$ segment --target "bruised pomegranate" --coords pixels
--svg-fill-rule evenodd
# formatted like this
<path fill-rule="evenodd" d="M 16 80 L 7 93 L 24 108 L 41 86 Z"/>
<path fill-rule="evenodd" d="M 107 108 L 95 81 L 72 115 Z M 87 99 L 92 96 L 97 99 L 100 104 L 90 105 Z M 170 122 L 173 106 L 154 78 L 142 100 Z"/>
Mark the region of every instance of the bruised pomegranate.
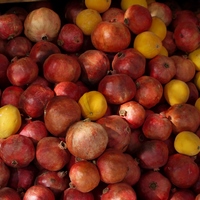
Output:
<path fill-rule="evenodd" d="M 50 136 L 42 138 L 37 144 L 36 149 L 36 160 L 41 167 L 48 170 L 52 171 L 56 171 L 60 170 L 69 162 L 70 158 L 70 154 L 66 147 L 65 143 L 63 141 L 56 137 Z"/>
<path fill-rule="evenodd" d="M 138 150 L 136 154 L 137 159 L 139 160 L 139 164 L 142 168 L 147 169 L 157 169 L 163 166 L 167 163 L 168 159 L 169 152 L 167 144 L 160 140 L 148 140 L 144 142 Z"/>
<path fill-rule="evenodd" d="M 70 187 L 68 188 L 64 191 L 62 200 L 70 200 L 74 199 L 89 200 L 94 200 L 94 194 L 93 196 L 92 192 L 84 192 L 84 193 L 80 191 L 75 188 L 70 188 Z"/>
<path fill-rule="evenodd" d="M 177 153 L 174 154 L 169 156 L 168 160 L 165 166 L 164 167 L 164 172 L 173 185 L 179 188 L 185 189 L 189 188 L 198 180 L 199 172 L 199 168 L 197 164 L 192 157 L 189 157 L 189 156 Z"/>
<path fill-rule="evenodd" d="M 168 178 L 167 178 L 162 174 L 158 171 L 149 171 L 142 174 L 136 186 L 136 192 L 138 196 L 138 198 L 148 200 L 168 200 L 170 193 L 170 192 L 172 185 L 169 180 Z"/>
<path fill-rule="evenodd" d="M 125 177 L 128 171 L 128 166 L 126 163 L 126 158 L 124 154 L 120 151 L 116 149 L 109 148 L 104 151 L 101 156 L 98 157 L 96 163 L 100 173 L 101 181 L 105 183 L 110 184 L 121 182 Z"/>
<path fill-rule="evenodd" d="M 97 187 L 100 181 L 100 175 L 97 166 L 93 163 L 89 161 L 84 160 L 75 163 L 72 165 L 69 171 L 70 185 L 78 190 L 83 193 L 92 191 L 93 189 Z"/>
<path fill-rule="evenodd" d="M 95 122 L 87 121 L 79 121 L 70 126 L 66 134 L 66 143 L 67 147 L 71 154 L 82 159 L 84 159 L 91 160 L 96 158 L 102 154 L 106 148 L 108 143 L 108 135 L 106 131 L 103 127 L 103 126 Z"/>
<path fill-rule="evenodd" d="M 36 176 L 34 183 L 34 185 L 42 185 L 49 188 L 53 191 L 54 195 L 57 196 L 61 194 L 64 190 L 68 188 L 69 182 L 69 177 L 67 176 L 67 172 L 63 171 L 53 171 L 45 170 Z"/>
<path fill-rule="evenodd" d="M 101 200 L 115 199 L 132 200 L 136 200 L 137 198 L 135 190 L 129 185 L 130 184 L 120 182 L 121 183 L 108 184 L 106 188 L 103 191 L 101 196 Z"/>
<path fill-rule="evenodd" d="M 40 185 L 34 185 L 32 186 L 24 193 L 23 200 L 37 199 L 44 200 L 48 199 L 49 200 L 55 200 L 55 196 L 51 190 L 47 187 Z"/>
<path fill-rule="evenodd" d="M 23 24 L 19 17 L 15 14 L 2 14 L 4 15 L 0 15 L 0 38 L 8 40 L 20 35 L 23 31 Z"/>
<path fill-rule="evenodd" d="M 59 16 L 56 12 L 49 8 L 45 7 L 41 7 L 34 10 L 30 11 L 26 18 L 24 22 L 24 32 L 25 36 L 33 42 L 35 42 L 43 40 L 52 41 L 57 37 L 61 27 L 61 20 Z"/>
<path fill-rule="evenodd" d="M 66 135 L 67 129 L 74 123 L 80 120 L 81 118 L 81 109 L 78 103 L 73 99 L 66 96 L 56 96 L 52 98 L 47 102 L 47 103 L 44 110 L 44 122 L 47 129 L 52 135 L 65 137 Z"/>
<path fill-rule="evenodd" d="M 122 118 L 118 115 L 107 115 L 109 116 L 105 116 L 97 120 L 96 122 L 103 126 L 106 131 L 108 135 L 108 143 L 107 147 L 117 149 L 123 152 L 127 149 L 128 145 L 129 145 L 130 139 L 131 130 L 129 124 Z"/>
<path fill-rule="evenodd" d="M 9 137 L 2 141 L 1 146 L 1 151 L 0 149 L 1 157 L 7 166 L 18 168 L 19 167 L 25 167 L 29 165 L 33 160 L 35 157 L 35 148 L 31 139 L 25 136 L 17 134 L 9 136 Z M 22 152 L 23 149 L 23 154 Z"/>

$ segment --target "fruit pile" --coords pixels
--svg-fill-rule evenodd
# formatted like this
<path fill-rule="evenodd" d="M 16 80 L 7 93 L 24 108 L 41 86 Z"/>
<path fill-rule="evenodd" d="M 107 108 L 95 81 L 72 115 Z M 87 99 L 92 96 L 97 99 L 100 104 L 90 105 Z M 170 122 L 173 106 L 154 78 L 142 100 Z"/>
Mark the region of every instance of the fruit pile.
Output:
<path fill-rule="evenodd" d="M 67 200 L 71 199 L 104 200 L 200 200 L 200 39 L 200 19 L 199 2 L 183 1 L 127 0 L 70 0 L 58 6 L 54 1 L 42 1 L 31 3 L 23 3 L 4 5 L 0 11 L 0 199 L 5 200 L 42 200 Z"/>

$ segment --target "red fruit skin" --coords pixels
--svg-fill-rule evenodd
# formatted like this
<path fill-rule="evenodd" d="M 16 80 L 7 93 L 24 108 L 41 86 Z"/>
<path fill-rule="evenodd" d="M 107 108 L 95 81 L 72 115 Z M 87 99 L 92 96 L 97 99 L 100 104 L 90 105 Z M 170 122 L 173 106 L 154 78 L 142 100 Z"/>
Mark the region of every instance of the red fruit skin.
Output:
<path fill-rule="evenodd" d="M 121 183 L 108 184 L 108 186 L 104 189 L 102 194 L 101 196 L 101 200 L 115 199 L 119 198 L 125 200 L 136 200 L 137 198 L 136 192 L 135 191 L 129 184 L 120 182 Z"/>
<path fill-rule="evenodd" d="M 40 185 L 34 185 L 32 186 L 24 193 L 23 200 L 37 199 L 44 200 L 46 199 L 51 200 L 55 200 L 55 196 L 52 191 L 48 188 L 44 186 Z"/>
<path fill-rule="evenodd" d="M 10 81 L 8 79 L 7 74 L 7 70 L 10 63 L 9 59 L 4 55 L 6 54 L 1 53 L 0 56 L 0 84 L 2 88 L 5 87 L 9 86 L 10 85 Z"/>
<path fill-rule="evenodd" d="M 105 97 L 108 103 L 118 105 L 124 103 L 133 99 L 136 93 L 136 85 L 132 78 L 129 76 L 125 74 L 114 74 L 110 75 L 107 75 L 102 78 L 98 85 L 98 91 L 102 93 Z"/>
<path fill-rule="evenodd" d="M 165 166 L 164 167 L 164 172 L 165 174 L 173 185 L 179 188 L 184 189 L 190 188 L 198 179 L 199 173 L 199 168 L 197 164 L 195 162 L 193 158 L 186 155 L 176 153 L 174 154 L 169 156 L 168 160 Z"/>
<path fill-rule="evenodd" d="M 144 108 L 149 109 L 151 108 L 160 102 L 161 99 L 163 94 L 163 87 L 161 83 L 156 79 L 150 76 L 144 75 L 135 80 L 136 88 L 136 93 L 134 99 L 134 100 L 141 104 Z"/>
<path fill-rule="evenodd" d="M 115 22 L 119 22 L 123 23 L 124 21 L 124 11 L 122 9 L 115 7 L 111 7 L 103 13 L 102 14 L 102 20 L 104 21 Z"/>
<path fill-rule="evenodd" d="M 18 36 L 14 38 L 13 39 L 8 41 L 5 46 L 6 55 L 11 59 L 15 57 L 21 58 L 22 57 L 28 56 L 30 51 L 32 47 L 32 44 L 30 40 L 24 36 Z"/>
<path fill-rule="evenodd" d="M 161 114 L 155 113 L 154 114 L 148 115 L 145 120 L 142 126 L 142 130 L 144 134 L 145 137 L 149 139 L 156 139 L 164 141 L 168 139 L 170 136 L 172 132 L 172 125 L 171 121 L 167 118 L 162 116 Z"/>
<path fill-rule="evenodd" d="M 58 171 L 60 170 L 69 162 L 70 158 L 70 154 L 68 150 L 66 148 L 65 143 L 58 138 L 56 137 L 50 136 L 42 138 L 37 144 L 36 149 L 36 160 L 42 168 L 51 171 Z"/>
<path fill-rule="evenodd" d="M 157 169 L 164 166 L 167 163 L 168 159 L 169 151 L 167 145 L 163 142 L 165 141 L 157 140 L 148 140 L 144 142 L 138 150 L 136 154 L 137 159 L 139 160 L 139 164 L 141 168 L 146 169 Z"/>
<path fill-rule="evenodd" d="M 57 53 L 61 53 L 61 51 L 57 45 L 52 42 L 47 41 L 43 40 L 42 40 L 40 41 L 39 41 L 33 44 L 33 45 L 30 51 L 29 56 L 31 58 L 37 63 L 40 69 L 42 68 L 44 62 L 47 58 L 49 56 L 52 54 Z"/>
<path fill-rule="evenodd" d="M 188 82 L 187 83 L 187 84 L 189 88 L 190 92 L 188 100 L 186 103 L 194 105 L 196 101 L 199 97 L 199 92 L 196 85 L 191 81 L 190 81 Z"/>
<path fill-rule="evenodd" d="M 10 136 L 1 142 L 1 157 L 5 163 L 7 165 L 11 167 L 17 168 L 20 167 L 25 167 L 29 165 L 33 160 L 35 157 L 35 148 L 33 143 L 30 138 L 27 137 L 22 135 L 16 134 Z M 23 154 L 22 152 L 23 150 Z"/>
<path fill-rule="evenodd" d="M 24 89 L 18 86 L 14 86 L 12 85 L 7 87 L 2 91 L 1 100 L 1 106 L 3 106 L 7 104 L 10 104 L 16 106 L 18 109 L 19 107 L 19 101 L 20 97 L 24 90 Z"/>
<path fill-rule="evenodd" d="M 74 188 L 68 188 L 64 191 L 63 196 L 63 198 L 61 199 L 66 200 L 78 199 L 85 200 L 94 200 L 94 194 L 93 196 L 92 192 L 88 192 L 84 193 Z"/>
<path fill-rule="evenodd" d="M 174 192 L 172 192 L 172 194 L 170 196 L 169 200 L 175 200 L 179 199 L 190 200 L 194 200 L 196 196 L 194 192 L 192 190 L 188 189 L 178 189 Z"/>
<path fill-rule="evenodd" d="M 17 15 L 22 22 L 24 22 L 25 19 L 28 14 L 28 11 L 24 8 L 20 6 L 14 6 L 14 5 L 10 7 L 6 12 L 6 14 L 13 14 Z"/>
<path fill-rule="evenodd" d="M 6 187 L 10 178 L 10 173 L 11 175 L 10 170 L 8 167 L 0 157 L 0 172 L 1 170 L 0 179 L 0 186 L 1 188 Z"/>
<path fill-rule="evenodd" d="M 81 67 L 82 70 L 80 80 L 81 78 L 82 82 L 88 85 L 91 85 L 98 84 L 101 79 L 106 75 L 110 69 L 110 63 L 109 59 L 105 53 L 101 51 L 93 49 L 91 49 L 84 52 L 79 55 L 78 59 L 80 63 Z"/>
<path fill-rule="evenodd" d="M 58 46 L 59 46 L 65 51 L 69 53 L 71 53 L 78 52 L 81 48 L 83 44 L 84 36 L 82 31 L 77 25 L 70 23 L 68 23 L 63 25 L 58 35 L 57 42 Z"/>
<path fill-rule="evenodd" d="M 0 188 L 0 195 L 1 199 L 8 200 L 21 200 L 21 197 L 19 193 L 15 190 L 14 189 L 7 186 L 5 187 Z"/>
<path fill-rule="evenodd" d="M 21 58 L 14 60 L 16 61 L 11 62 L 7 69 L 7 76 L 12 85 L 20 86 L 22 87 L 34 81 L 37 77 L 39 73 L 39 69 L 37 64 L 29 57 L 23 57 Z"/>
<path fill-rule="evenodd" d="M 51 55 L 50 55 L 45 61 L 43 65 L 43 72 L 44 76 L 49 82 L 54 83 L 58 83 L 64 81 L 70 81 L 75 82 L 79 79 L 81 72 L 81 68 L 79 63 L 75 57 L 65 54 L 60 53 L 56 53 Z M 56 74 L 55 72 L 56 70 Z"/>
<path fill-rule="evenodd" d="M 126 9 L 125 13 L 124 14 L 124 23 L 134 34 L 138 34 L 142 32 L 147 31 L 151 26 L 152 22 L 152 18 L 149 10 L 143 6 L 139 5 L 135 4 L 137 5 L 133 5 Z"/>
<path fill-rule="evenodd" d="M 78 190 L 83 193 L 90 192 L 95 188 L 97 187 L 100 181 L 100 176 L 99 171 L 97 167 L 94 163 L 85 160 L 74 163 L 69 170 L 69 177 L 71 181 L 70 184 Z"/>
<path fill-rule="evenodd" d="M 19 17 L 15 14 L 4 14 L 0 16 L 0 38 L 8 40 L 20 35 L 22 33 L 23 29 L 23 24 Z"/>
<path fill-rule="evenodd" d="M 127 48 L 130 44 L 131 40 L 131 34 L 129 29 L 123 23 L 119 22 L 113 22 L 103 21 L 99 23 L 98 23 L 91 35 L 91 39 L 92 43 L 95 48 L 104 52 L 116 52 L 116 53 L 122 50 Z"/>
<path fill-rule="evenodd" d="M 106 131 L 108 135 L 108 141 L 107 148 L 111 148 L 116 149 L 122 152 L 126 151 L 130 141 L 131 130 L 129 124 L 122 118 L 118 115 L 108 115 L 110 116 L 105 116 L 101 118 L 96 121 L 97 123 L 103 126 L 103 127 Z"/>
<path fill-rule="evenodd" d="M 152 199 L 156 200 L 160 200 L 160 199 L 164 200 L 168 200 L 170 193 L 170 192 L 172 185 L 169 180 L 169 179 L 164 176 L 164 175 L 157 171 L 149 171 L 142 174 L 141 177 L 136 186 L 136 192 L 138 196 L 139 199 L 152 200 Z"/>
<path fill-rule="evenodd" d="M 143 75 L 145 72 L 146 64 L 146 60 L 144 56 L 139 52 L 135 49 L 131 48 L 127 48 L 115 54 L 111 63 L 112 64 L 112 68 L 115 73 L 121 73 L 129 75 L 131 78 L 135 80 L 136 79 Z"/>
<path fill-rule="evenodd" d="M 19 106 L 22 111 L 27 115 L 32 118 L 37 118 L 43 116 L 45 106 L 48 101 L 53 98 L 55 94 L 51 88 L 37 84 L 38 85 L 30 85 L 24 90 L 19 99 Z"/>

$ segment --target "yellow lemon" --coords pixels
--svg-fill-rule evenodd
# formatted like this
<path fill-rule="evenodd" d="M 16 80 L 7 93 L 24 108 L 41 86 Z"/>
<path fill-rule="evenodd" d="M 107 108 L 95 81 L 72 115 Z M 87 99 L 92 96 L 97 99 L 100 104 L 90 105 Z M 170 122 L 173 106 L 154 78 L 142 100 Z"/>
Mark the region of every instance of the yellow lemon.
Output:
<path fill-rule="evenodd" d="M 179 133 L 178 133 L 175 138 L 174 143 L 174 147 L 177 152 L 183 154 L 190 156 L 193 156 L 197 155 L 200 151 L 200 139 L 194 132 L 188 131 L 183 131 Z"/>
<path fill-rule="evenodd" d="M 189 53 L 188 58 L 195 64 L 197 72 L 198 71 L 200 71 L 200 48 L 197 48 L 197 49 Z"/>
<path fill-rule="evenodd" d="M 160 38 L 154 33 L 150 31 L 145 31 L 143 32 L 142 32 L 137 35 L 136 36 L 134 40 L 133 47 L 141 53 L 142 53 L 145 58 L 150 59 L 156 56 L 161 52 L 162 46 L 162 42 Z"/>
<path fill-rule="evenodd" d="M 100 13 L 102 13 L 109 9 L 109 8 L 111 4 L 111 0 L 85 0 L 85 6 L 88 8 L 93 9 L 99 12 Z"/>
<path fill-rule="evenodd" d="M 195 107 L 200 111 L 200 97 L 196 99 L 195 103 Z"/>
<path fill-rule="evenodd" d="M 153 17 L 152 18 L 152 23 L 150 29 L 149 27 L 149 31 L 151 31 L 157 35 L 162 41 L 166 36 L 167 32 L 167 28 L 165 24 L 159 17 L 155 16 Z"/>
<path fill-rule="evenodd" d="M 169 53 L 168 55 L 168 51 L 163 45 L 161 49 L 161 50 L 159 54 L 159 55 L 163 55 L 168 57 Z"/>
<path fill-rule="evenodd" d="M 168 82 L 168 83 L 164 85 L 164 96 L 166 100 L 171 106 L 175 104 L 177 104 L 186 103 L 189 97 L 190 91 L 188 85 L 183 81 L 176 79 L 172 79 L 172 80 Z"/>
<path fill-rule="evenodd" d="M 102 17 L 101 17 L 100 13 L 93 9 L 85 9 L 81 11 L 77 15 L 75 24 L 82 30 L 85 35 L 91 35 L 92 32 L 98 23 L 102 21 Z"/>
<path fill-rule="evenodd" d="M 143 6 L 147 8 L 148 6 L 147 1 L 145 0 L 121 0 L 121 9 L 125 11 L 126 9 L 127 11 L 127 7 L 128 9 L 131 5 L 135 5 L 135 4 Z"/>
<path fill-rule="evenodd" d="M 200 89 L 200 71 L 196 72 L 196 73 L 193 80 L 194 83 L 198 89 L 199 91 Z"/>
<path fill-rule="evenodd" d="M 100 118 L 105 115 L 105 114 L 107 110 L 107 102 L 103 94 L 97 91 L 90 91 L 85 93 L 80 97 L 80 98 L 78 102 L 81 108 L 82 115 L 84 118 L 88 118 L 93 121 L 94 121 Z"/>
<path fill-rule="evenodd" d="M 9 137 L 9 136 L 14 134 L 17 133 L 17 132 L 21 126 L 21 124 L 22 122 L 20 113 L 17 107 L 16 107 L 12 105 L 8 104 L 1 107 L 0 108 L 0 138 L 3 139 Z"/>

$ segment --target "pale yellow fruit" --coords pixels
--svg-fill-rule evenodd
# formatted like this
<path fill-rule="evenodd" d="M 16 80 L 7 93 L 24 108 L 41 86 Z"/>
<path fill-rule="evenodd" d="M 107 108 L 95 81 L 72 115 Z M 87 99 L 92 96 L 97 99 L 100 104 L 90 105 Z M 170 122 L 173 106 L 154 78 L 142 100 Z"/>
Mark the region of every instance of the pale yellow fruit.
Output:
<path fill-rule="evenodd" d="M 194 132 L 186 131 L 181 131 L 183 132 L 178 133 L 175 138 L 174 143 L 174 147 L 177 152 L 185 155 L 192 156 L 193 156 L 197 155 L 200 151 L 200 139 Z"/>
<path fill-rule="evenodd" d="M 200 71 L 200 48 L 199 48 L 195 50 L 190 53 L 189 52 L 188 58 L 195 64 L 197 72 L 198 71 Z"/>
<path fill-rule="evenodd" d="M 85 93 L 81 96 L 81 97 L 78 102 L 81 108 L 82 115 L 84 118 L 88 118 L 92 121 L 94 121 L 104 116 L 107 110 L 107 102 L 103 94 L 97 91 L 90 91 Z"/>
<path fill-rule="evenodd" d="M 0 109 L 0 138 L 3 139 L 9 137 L 9 136 L 14 134 L 17 133 L 17 132 L 21 126 L 22 121 L 21 118 L 20 112 L 18 108 L 12 105 L 8 104 L 3 106 Z"/>
<path fill-rule="evenodd" d="M 188 85 L 183 81 L 176 79 L 172 79 L 172 80 L 168 82 L 168 83 L 164 85 L 164 96 L 166 100 L 171 106 L 177 104 L 186 103 L 189 97 L 190 91 Z"/>
<path fill-rule="evenodd" d="M 135 4 L 143 6 L 147 8 L 148 6 L 147 1 L 145 0 L 121 0 L 121 9 L 125 11 L 126 9 L 127 11 L 127 7 L 128 8 L 132 5 L 137 5 Z"/>
<path fill-rule="evenodd" d="M 196 72 L 196 73 L 194 77 L 194 80 L 193 81 L 196 86 L 200 92 L 200 71 Z"/>

